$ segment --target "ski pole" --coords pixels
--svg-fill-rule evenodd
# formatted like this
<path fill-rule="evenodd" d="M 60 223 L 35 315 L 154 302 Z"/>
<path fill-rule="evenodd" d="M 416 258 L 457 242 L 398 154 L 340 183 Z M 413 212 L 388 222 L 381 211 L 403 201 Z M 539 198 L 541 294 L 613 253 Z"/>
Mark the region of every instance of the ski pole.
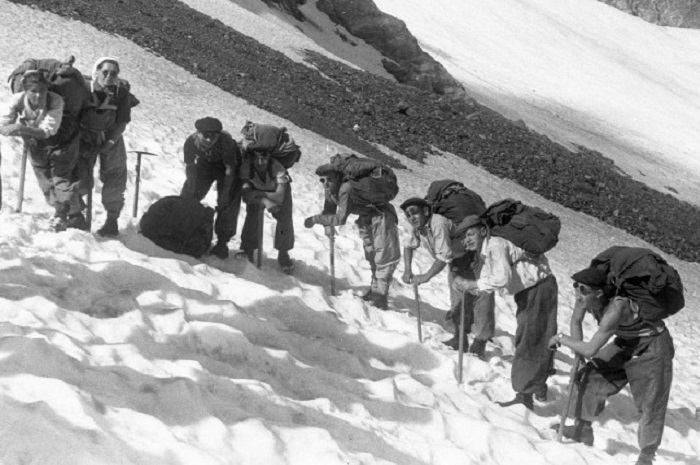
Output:
<path fill-rule="evenodd" d="M 19 185 L 17 203 L 16 212 L 21 214 L 23 205 L 24 187 L 25 183 L 26 169 L 28 153 L 26 146 L 23 150 L 20 173 L 20 181 Z"/>
<path fill-rule="evenodd" d="M 422 324 L 420 308 L 420 298 L 418 290 L 418 285 L 414 283 L 414 296 L 417 314 L 417 325 L 419 342 L 421 343 L 423 342 L 422 333 Z"/>
<path fill-rule="evenodd" d="M 466 292 L 464 292 L 462 296 L 461 309 L 460 315 L 459 336 L 459 344 L 458 367 L 458 383 L 461 384 L 463 380 L 463 368 L 464 346 L 464 337 L 465 315 L 465 302 Z"/>
<path fill-rule="evenodd" d="M 331 233 L 329 238 L 330 242 L 330 261 L 331 283 L 331 295 L 335 297 L 335 228 L 331 225 Z"/>
<path fill-rule="evenodd" d="M 559 428 L 557 434 L 557 441 L 561 443 L 562 441 L 564 428 L 569 409 L 571 405 L 574 385 L 576 376 L 578 371 L 581 360 L 581 356 L 577 354 L 574 361 L 571 371 L 570 375 L 567 400 L 563 409 L 560 416 L 560 421 Z"/>

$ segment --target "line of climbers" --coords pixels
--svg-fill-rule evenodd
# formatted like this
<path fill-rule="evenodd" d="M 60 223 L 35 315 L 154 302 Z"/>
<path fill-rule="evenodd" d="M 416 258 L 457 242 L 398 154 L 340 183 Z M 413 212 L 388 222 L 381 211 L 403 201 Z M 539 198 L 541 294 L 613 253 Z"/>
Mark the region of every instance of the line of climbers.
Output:
<path fill-rule="evenodd" d="M 594 443 L 591 422 L 601 411 L 607 398 L 629 384 L 640 415 L 638 464 L 651 464 L 661 440 L 672 377 L 673 342 L 663 320 L 684 307 L 683 288 L 678 272 L 657 254 L 642 248 L 613 247 L 596 256 L 588 267 L 574 274 L 575 303 L 568 336 L 557 332 L 558 284 L 545 254 L 557 244 L 561 223 L 555 215 L 507 198 L 488 207 L 478 194 L 453 179 L 431 182 L 425 197 L 409 197 L 400 206 L 411 228 L 403 249 L 403 283 L 420 286 L 446 270 L 451 306 L 445 317 L 454 324 L 455 336 L 443 343 L 455 350 L 460 346 L 473 356 L 485 359 L 487 343 L 495 336 L 495 294 L 513 295 L 516 306 L 515 352 L 510 375 L 515 397 L 500 406 L 522 405 L 533 411 L 534 400 L 547 401 L 547 378 L 553 374 L 554 350 L 562 344 L 589 360 L 575 377 L 574 401 L 567 413 L 577 421 L 563 430 L 565 436 L 588 445 Z M 103 204 L 109 216 L 99 235 L 118 235 L 117 219 L 123 207 L 126 182 L 126 154 L 122 134 L 130 119 L 130 110 L 138 103 L 127 82 L 119 78 L 119 63 L 110 57 L 96 61 L 91 78 L 77 78 L 71 60 L 27 60 L 9 79 L 16 93 L 7 112 L 0 115 L 0 135 L 21 136 L 47 203 L 55 207 L 55 229 L 87 229 L 82 196 L 92 191 L 92 170 L 99 157 Z M 198 257 L 208 252 L 224 259 L 229 257 L 228 242 L 235 236 L 241 200 L 247 205 L 241 240 L 241 256 L 252 262 L 261 254 L 261 222 L 265 209 L 276 219 L 274 245 L 281 270 L 291 274 L 295 265 L 288 252 L 294 247 L 294 234 L 291 177 L 288 171 L 301 156 L 301 150 L 284 128 L 249 122 L 242 128 L 242 141 L 237 142 L 215 117 L 204 117 L 195 122 L 196 131 L 184 141 L 185 182 L 179 196 L 169 196 L 155 202 L 141 218 L 141 232 L 163 248 Z M 380 310 L 388 310 L 388 296 L 395 270 L 401 260 L 397 210 L 391 203 L 399 191 L 396 173 L 378 161 L 340 153 L 315 170 L 326 193 L 322 212 L 304 219 L 306 229 L 321 224 L 329 237 L 353 215 L 357 215 L 356 224 L 371 271 L 371 283 L 361 298 Z M 412 265 L 416 251 L 423 246 L 434 260 L 426 273 L 414 274 Z M 587 312 L 594 316 L 600 328 L 586 343 L 581 324 Z M 218 195 L 215 210 L 200 204 L 215 182 Z M 218 242 L 211 246 L 214 233 Z"/>
<path fill-rule="evenodd" d="M 510 373 L 515 398 L 498 404 L 504 407 L 522 405 L 533 411 L 534 401 L 547 402 L 547 378 L 553 374 L 554 350 L 562 344 L 591 360 L 578 371 L 569 414 L 576 424 L 562 429 L 564 436 L 587 445 L 593 444 L 592 420 L 600 414 L 607 398 L 629 384 L 640 413 L 638 465 L 650 464 L 661 442 L 672 377 L 673 342 L 663 320 L 684 306 L 682 282 L 676 270 L 655 253 L 643 248 L 613 247 L 596 256 L 588 267 L 572 276 L 576 296 L 569 336 L 557 332 L 558 284 L 545 254 L 558 243 L 561 222 L 555 215 L 508 198 L 487 207 L 479 195 L 453 179 L 431 182 L 425 197 L 407 198 L 400 206 L 412 230 L 404 243 L 404 283 L 420 287 L 446 269 L 451 306 L 445 317 L 455 326 L 455 336 L 444 344 L 456 350 L 461 342 L 471 355 L 485 360 L 487 343 L 495 336 L 495 293 L 513 295 L 516 306 L 515 352 Z M 235 234 L 240 198 L 248 205 L 241 241 L 242 254 L 252 262 L 261 237 L 258 220 L 266 208 L 277 221 L 275 240 L 279 264 L 286 273 L 294 268 L 288 253 L 294 246 L 291 181 L 287 170 L 302 154 L 284 129 L 246 123 L 243 143 L 236 144 L 215 118 L 206 117 L 195 122 L 196 132 L 184 143 L 187 179 L 179 202 L 191 198 L 196 206 L 216 179 L 219 194 L 215 227 L 218 241 L 210 251 L 221 258 L 229 257 L 227 243 Z M 335 235 L 335 227 L 345 225 L 350 215 L 357 215 L 356 224 L 371 271 L 371 284 L 361 298 L 380 310 L 388 310 L 388 292 L 401 257 L 397 211 L 391 203 L 400 189 L 393 170 L 377 161 L 350 154 L 338 154 L 315 170 L 324 188 L 325 199 L 322 212 L 304 219 L 305 228 L 322 225 L 328 237 Z M 425 273 L 413 274 L 412 264 L 415 251 L 422 246 L 432 255 L 433 263 Z M 582 320 L 589 312 L 601 325 L 588 343 L 583 340 Z M 212 237 L 211 232 L 199 245 L 199 254 L 209 249 Z M 161 216 L 173 216 L 173 208 L 166 208 Z M 141 221 L 142 231 L 153 206 Z M 212 224 L 213 213 L 205 224 Z M 474 336 L 469 346 L 468 335 Z"/>

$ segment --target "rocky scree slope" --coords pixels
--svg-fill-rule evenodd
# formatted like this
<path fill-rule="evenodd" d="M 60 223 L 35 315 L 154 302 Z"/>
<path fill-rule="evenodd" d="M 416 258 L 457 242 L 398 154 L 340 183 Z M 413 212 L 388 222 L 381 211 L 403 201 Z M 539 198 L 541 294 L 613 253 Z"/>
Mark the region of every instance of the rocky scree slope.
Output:
<path fill-rule="evenodd" d="M 700 28 L 700 0 L 598 0 L 604 3 L 656 25 L 687 28 Z"/>
<path fill-rule="evenodd" d="M 308 59 L 321 73 L 287 58 L 215 20 L 173 0 L 102 0 L 96 3 L 77 0 L 10 0 L 15 3 L 29 5 L 93 25 L 99 29 L 123 36 L 157 53 L 201 78 L 266 110 L 366 155 L 387 159 L 373 144 L 381 144 L 419 161 L 428 153 L 437 153 L 435 149 L 452 152 L 501 177 L 510 179 L 564 206 L 587 213 L 631 233 L 684 260 L 700 261 L 700 209 L 666 194 L 653 190 L 621 173 L 609 159 L 582 147 L 574 153 L 472 101 L 453 100 L 356 70 L 310 51 Z M 356 133 L 351 129 L 355 123 L 362 128 Z"/>

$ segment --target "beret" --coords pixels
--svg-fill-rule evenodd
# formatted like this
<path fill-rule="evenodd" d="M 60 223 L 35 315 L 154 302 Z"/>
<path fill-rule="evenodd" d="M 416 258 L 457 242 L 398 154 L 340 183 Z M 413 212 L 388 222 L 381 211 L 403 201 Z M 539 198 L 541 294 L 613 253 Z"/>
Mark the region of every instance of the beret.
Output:
<path fill-rule="evenodd" d="M 427 207 L 429 208 L 430 207 L 430 203 L 426 200 L 422 198 L 416 197 L 411 197 L 403 202 L 400 206 L 401 209 L 404 210 L 410 206 L 417 206 L 421 208 Z"/>
<path fill-rule="evenodd" d="M 223 128 L 221 121 L 216 118 L 211 117 L 207 116 L 196 121 L 195 123 L 195 127 L 197 131 L 204 132 L 221 132 Z"/>
<path fill-rule="evenodd" d="M 332 173 L 336 173 L 338 172 L 332 164 L 328 163 L 326 164 L 321 165 L 316 169 L 315 174 L 318 176 L 324 176 Z"/>
<path fill-rule="evenodd" d="M 477 226 L 484 226 L 484 222 L 479 216 L 475 215 L 468 215 L 457 225 L 454 233 L 456 238 L 462 236 L 466 233 L 469 228 Z"/>
<path fill-rule="evenodd" d="M 607 274 L 602 270 L 597 268 L 593 268 L 589 267 L 579 271 L 571 276 L 574 281 L 595 288 L 604 288 L 607 283 Z"/>

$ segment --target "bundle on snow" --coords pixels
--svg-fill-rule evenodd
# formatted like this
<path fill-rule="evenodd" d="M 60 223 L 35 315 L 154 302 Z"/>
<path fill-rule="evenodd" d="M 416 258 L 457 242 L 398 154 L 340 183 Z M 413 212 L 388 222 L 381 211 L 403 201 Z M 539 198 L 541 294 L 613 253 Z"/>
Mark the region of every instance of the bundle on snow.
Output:
<path fill-rule="evenodd" d="M 168 196 L 157 201 L 149 207 L 140 220 L 140 232 L 159 246 L 167 250 L 188 255 L 199 258 L 209 250 L 213 236 L 214 209 L 205 206 L 192 197 Z"/>

